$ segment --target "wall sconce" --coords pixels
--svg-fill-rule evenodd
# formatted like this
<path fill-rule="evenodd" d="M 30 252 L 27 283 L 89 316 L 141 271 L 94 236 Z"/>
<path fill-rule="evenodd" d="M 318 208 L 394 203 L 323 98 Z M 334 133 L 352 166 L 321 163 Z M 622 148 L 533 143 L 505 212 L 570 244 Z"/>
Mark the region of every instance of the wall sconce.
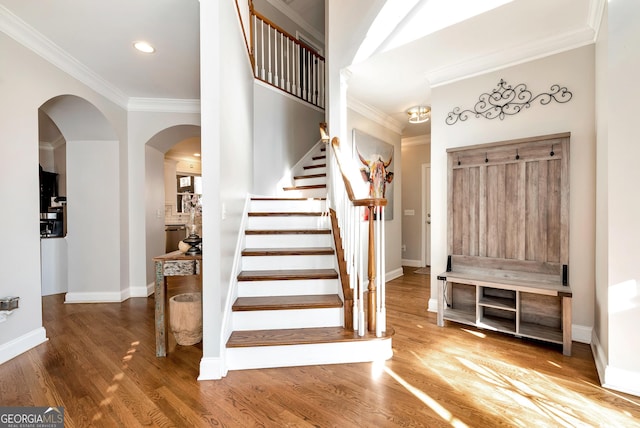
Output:
<path fill-rule="evenodd" d="M 415 123 L 413 124 L 422 123 L 428 121 L 430 117 L 431 108 L 427 106 L 417 106 L 410 108 L 407 112 L 409 119 L 409 123 Z"/>

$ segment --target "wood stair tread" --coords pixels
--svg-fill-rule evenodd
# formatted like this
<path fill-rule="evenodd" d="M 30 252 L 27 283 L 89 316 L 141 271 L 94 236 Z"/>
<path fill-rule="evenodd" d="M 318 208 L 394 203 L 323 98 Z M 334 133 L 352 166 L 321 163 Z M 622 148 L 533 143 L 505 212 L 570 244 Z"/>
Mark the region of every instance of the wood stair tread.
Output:
<path fill-rule="evenodd" d="M 320 327 L 316 328 L 281 329 L 267 330 L 233 331 L 226 345 L 227 348 L 233 348 L 263 346 L 299 345 L 344 342 L 379 340 L 386 339 L 394 335 L 394 330 L 391 328 L 380 337 L 376 337 L 375 334 L 367 332 L 364 336 L 360 337 L 355 331 L 341 327 Z"/>
<path fill-rule="evenodd" d="M 333 294 L 329 295 L 304 295 L 282 296 L 246 297 L 238 297 L 232 307 L 232 311 L 252 311 L 275 310 L 309 309 L 330 308 L 339 308 L 344 305 L 338 294 Z"/>
<path fill-rule="evenodd" d="M 315 160 L 326 159 L 326 155 L 324 154 L 320 155 L 314 156 L 313 155 L 312 160 Z"/>
<path fill-rule="evenodd" d="M 326 164 L 316 164 L 318 165 L 313 165 L 303 166 L 304 171 L 305 170 L 309 169 L 322 168 L 326 168 Z"/>
<path fill-rule="evenodd" d="M 245 248 L 242 252 L 242 256 L 272 256 L 295 255 L 331 255 L 335 253 L 332 247 L 304 247 L 302 248 Z"/>
<path fill-rule="evenodd" d="M 300 175 L 292 177 L 296 180 L 303 179 L 320 178 L 327 177 L 327 174 L 325 173 L 321 173 L 317 174 L 301 175 Z"/>
<path fill-rule="evenodd" d="M 251 197 L 252 202 L 253 201 L 308 201 L 312 200 L 317 201 L 325 201 L 326 197 L 305 198 L 303 197 Z"/>
<path fill-rule="evenodd" d="M 298 186 L 284 187 L 282 188 L 286 191 L 293 190 L 299 190 L 320 189 L 325 188 L 328 186 L 325 184 L 317 184 L 315 185 L 306 185 Z"/>
<path fill-rule="evenodd" d="M 274 235 L 297 234 L 301 235 L 314 234 L 330 234 L 332 230 L 328 229 L 279 229 L 275 230 L 269 229 L 253 229 L 251 230 L 245 230 L 245 235 Z"/>
<path fill-rule="evenodd" d="M 327 213 L 318 211 L 319 212 L 293 212 L 249 212 L 248 215 L 250 217 L 267 217 L 288 216 L 323 216 Z"/>
<path fill-rule="evenodd" d="M 237 276 L 238 281 L 263 281 L 286 280 L 301 280 L 324 279 L 338 279 L 338 273 L 333 269 L 296 269 L 294 270 L 270 270 L 248 271 L 243 271 Z"/>

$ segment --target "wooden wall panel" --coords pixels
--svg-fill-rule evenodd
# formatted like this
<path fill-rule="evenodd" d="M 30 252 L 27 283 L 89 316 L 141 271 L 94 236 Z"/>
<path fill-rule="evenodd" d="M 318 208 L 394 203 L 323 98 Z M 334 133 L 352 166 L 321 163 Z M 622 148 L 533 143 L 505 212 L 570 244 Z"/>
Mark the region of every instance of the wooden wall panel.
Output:
<path fill-rule="evenodd" d="M 480 195 L 480 167 L 473 167 L 468 169 L 469 173 L 469 190 L 468 231 L 468 248 L 467 255 L 477 256 L 479 253 L 479 217 Z"/>
<path fill-rule="evenodd" d="M 568 263 L 569 134 L 560 134 L 552 136 L 541 137 L 449 150 L 449 178 L 448 211 L 449 247 L 451 255 L 483 257 L 514 260 L 557 263 Z"/>
<path fill-rule="evenodd" d="M 548 161 L 547 200 L 547 236 L 546 261 L 553 262 L 560 262 L 561 230 L 561 169 L 562 163 L 560 159 Z"/>
<path fill-rule="evenodd" d="M 462 232 L 463 212 L 462 207 L 464 204 L 463 200 L 464 196 L 462 189 L 463 189 L 463 178 L 466 171 L 463 169 L 457 169 L 453 171 L 452 179 L 453 195 L 452 201 L 453 207 L 460 207 L 453 210 L 451 217 L 452 221 L 452 235 L 450 238 L 452 241 L 452 254 L 462 254 Z"/>

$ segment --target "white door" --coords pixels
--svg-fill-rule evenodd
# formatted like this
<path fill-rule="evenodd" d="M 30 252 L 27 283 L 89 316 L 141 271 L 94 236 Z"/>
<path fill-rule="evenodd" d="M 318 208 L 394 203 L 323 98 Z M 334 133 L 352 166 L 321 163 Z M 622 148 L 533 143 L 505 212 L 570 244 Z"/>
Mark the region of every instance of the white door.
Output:
<path fill-rule="evenodd" d="M 431 238 L 431 231 L 430 186 L 430 164 L 422 164 L 422 219 L 423 225 L 422 232 L 422 262 L 423 266 L 431 266 L 431 248 L 430 244 Z"/>

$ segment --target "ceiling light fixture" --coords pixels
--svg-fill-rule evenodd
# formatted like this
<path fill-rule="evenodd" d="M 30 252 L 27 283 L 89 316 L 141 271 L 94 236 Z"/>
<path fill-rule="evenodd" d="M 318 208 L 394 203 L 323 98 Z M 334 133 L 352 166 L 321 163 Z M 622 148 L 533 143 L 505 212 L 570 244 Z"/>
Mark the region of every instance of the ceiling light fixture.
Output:
<path fill-rule="evenodd" d="M 149 42 L 141 41 L 137 41 L 139 42 L 135 42 L 133 46 L 139 51 L 145 53 L 153 53 L 155 52 L 155 48 L 148 43 Z"/>
<path fill-rule="evenodd" d="M 413 124 L 422 123 L 428 121 L 430 117 L 431 108 L 427 106 L 416 106 L 411 108 L 407 112 L 409 119 L 409 123 L 415 123 Z"/>
<path fill-rule="evenodd" d="M 200 153 L 194 153 L 193 156 L 198 157 L 202 156 L 201 155 Z"/>

